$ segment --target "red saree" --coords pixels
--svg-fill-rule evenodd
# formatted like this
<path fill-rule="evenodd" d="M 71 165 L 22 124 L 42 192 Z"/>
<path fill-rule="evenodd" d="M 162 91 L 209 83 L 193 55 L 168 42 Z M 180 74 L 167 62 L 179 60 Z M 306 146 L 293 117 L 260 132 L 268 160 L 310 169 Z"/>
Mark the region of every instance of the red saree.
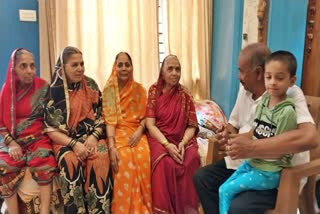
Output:
<path fill-rule="evenodd" d="M 19 84 L 14 69 L 14 60 L 17 49 L 12 54 L 8 67 L 6 82 L 3 85 L 0 96 L 0 133 L 2 137 L 9 133 L 17 143 L 21 146 L 23 153 L 23 157 L 18 161 L 13 160 L 9 155 L 8 146 L 5 145 L 2 138 L 0 148 L 0 197 L 10 197 L 16 190 L 24 175 L 24 171 L 23 167 L 30 166 L 30 171 L 34 180 L 36 180 L 40 185 L 50 183 L 56 171 L 56 162 L 54 157 L 50 140 L 47 136 L 42 134 L 43 128 L 43 110 L 45 98 L 47 93 L 48 85 L 45 81 L 37 77 L 34 78 L 33 82 L 30 86 L 18 90 L 16 85 Z"/>
<path fill-rule="evenodd" d="M 148 139 L 151 152 L 152 175 L 153 209 L 153 213 L 170 213 L 183 214 L 198 213 L 198 198 L 192 182 L 192 177 L 194 173 L 200 166 L 200 157 L 198 153 L 198 148 L 195 137 L 191 139 L 186 147 L 184 159 L 182 166 L 173 160 L 163 145 L 148 134 Z M 165 136 L 168 141 L 177 145 L 181 142 L 185 131 L 188 126 L 197 127 L 197 122 L 194 104 L 192 98 L 184 88 L 180 84 L 164 94 L 157 88 L 157 84 L 153 84 L 149 90 L 147 112 L 146 116 L 150 118 L 155 118 L 157 127 Z M 183 191 L 188 190 L 188 195 Z"/>

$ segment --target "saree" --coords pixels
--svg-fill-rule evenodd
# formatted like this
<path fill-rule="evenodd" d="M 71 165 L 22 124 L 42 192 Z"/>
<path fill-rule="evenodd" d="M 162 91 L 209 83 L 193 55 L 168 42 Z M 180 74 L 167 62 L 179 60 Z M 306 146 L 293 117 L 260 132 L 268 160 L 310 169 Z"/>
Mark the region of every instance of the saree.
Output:
<path fill-rule="evenodd" d="M 69 146 L 64 146 L 57 143 L 53 140 L 53 147 L 60 171 L 60 178 L 61 190 L 64 200 L 64 209 L 65 213 L 110 213 L 110 198 L 112 190 L 109 158 L 105 137 L 105 125 L 102 116 L 102 103 L 101 94 L 97 85 L 94 80 L 88 77 L 84 76 L 80 82 L 68 85 L 66 79 L 63 67 L 58 65 L 51 84 L 49 88 L 49 96 L 45 111 L 45 123 L 47 132 L 56 131 L 64 133 L 79 142 L 84 143 L 88 136 L 92 134 L 96 128 L 101 128 L 103 131 L 99 138 L 97 145 L 97 151 L 94 153 L 90 153 L 86 160 L 80 161 Z"/>
<path fill-rule="evenodd" d="M 140 140 L 136 145 L 132 147 L 128 144 L 129 139 L 138 128 L 141 120 L 145 118 L 146 104 L 146 92 L 142 85 L 134 81 L 132 72 L 128 81 L 121 91 L 119 91 L 118 82 L 115 69 L 116 64 L 114 64 L 112 73 L 108 80 L 103 92 L 103 111 L 107 125 L 115 126 L 115 143 L 114 145 L 117 150 L 120 160 L 118 173 L 113 173 L 114 185 L 111 209 L 112 213 L 152 213 L 151 175 L 150 164 L 150 154 L 146 134 L 142 135 Z"/>
<path fill-rule="evenodd" d="M 192 177 L 194 173 L 200 166 L 200 157 L 198 151 L 198 146 L 195 137 L 191 138 L 185 149 L 183 164 L 177 163 L 169 154 L 165 147 L 147 132 L 148 141 L 150 146 L 151 155 L 152 177 L 152 181 L 153 213 L 187 214 L 194 213 L 198 213 L 198 199 L 197 194 L 193 186 Z M 167 92 L 162 93 L 162 88 L 158 82 L 150 87 L 148 97 L 148 101 L 146 117 L 155 118 L 155 125 L 164 135 L 169 142 L 178 146 L 182 139 L 185 131 L 187 127 L 197 127 L 197 120 L 193 100 L 191 96 L 183 86 L 179 84 Z M 187 189 L 188 193 L 184 193 Z"/>
<path fill-rule="evenodd" d="M 51 142 L 48 136 L 43 134 L 43 120 L 44 106 L 48 85 L 45 81 L 37 77 L 34 77 L 33 83 L 26 87 L 18 89 L 19 82 L 14 69 L 14 60 L 17 51 L 22 49 L 17 49 L 12 53 L 8 67 L 6 80 L 2 88 L 0 96 L 0 133 L 2 137 L 0 145 L 0 196 L 4 198 L 10 197 L 15 193 L 25 174 L 25 167 L 30 167 L 30 171 L 33 179 L 40 185 L 44 185 L 52 182 L 53 176 L 57 173 L 56 163 L 53 152 Z M 15 141 L 20 145 L 22 149 L 23 157 L 17 161 L 10 157 L 9 152 L 9 147 L 4 142 L 3 135 L 10 134 Z"/>

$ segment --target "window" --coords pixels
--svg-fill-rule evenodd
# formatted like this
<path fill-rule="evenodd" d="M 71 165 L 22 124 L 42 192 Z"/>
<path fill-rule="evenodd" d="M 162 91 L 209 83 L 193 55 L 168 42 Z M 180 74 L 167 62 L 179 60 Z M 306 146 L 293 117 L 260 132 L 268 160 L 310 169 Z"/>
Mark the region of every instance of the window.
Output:
<path fill-rule="evenodd" d="M 158 36 L 159 54 L 159 58 L 160 66 L 162 62 L 166 55 L 166 51 L 167 43 L 166 45 L 167 32 L 166 28 L 167 22 L 165 18 L 166 16 L 166 11 L 164 10 L 168 9 L 165 7 L 166 0 L 158 0 Z"/>

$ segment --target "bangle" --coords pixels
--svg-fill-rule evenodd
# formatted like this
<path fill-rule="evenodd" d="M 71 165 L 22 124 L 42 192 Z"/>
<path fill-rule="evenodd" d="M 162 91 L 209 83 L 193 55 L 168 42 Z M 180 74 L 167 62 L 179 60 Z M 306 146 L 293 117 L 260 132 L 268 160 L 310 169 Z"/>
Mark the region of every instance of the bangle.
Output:
<path fill-rule="evenodd" d="M 4 137 L 4 143 L 5 145 L 9 145 L 13 140 L 12 136 L 8 133 L 8 135 L 7 133 Z"/>
<path fill-rule="evenodd" d="M 99 142 L 100 137 L 95 131 L 91 133 L 92 136 L 96 138 L 96 140 L 98 140 Z"/>
<path fill-rule="evenodd" d="M 91 134 L 92 135 L 99 141 L 101 133 L 100 135 L 100 132 L 98 130 L 94 130 Z"/>
<path fill-rule="evenodd" d="M 160 143 L 165 147 L 166 147 L 171 143 L 167 140 L 165 140 Z"/>
<path fill-rule="evenodd" d="M 77 140 L 75 139 L 71 139 L 71 140 L 68 144 L 69 147 L 72 148 L 74 147 L 77 142 Z"/>

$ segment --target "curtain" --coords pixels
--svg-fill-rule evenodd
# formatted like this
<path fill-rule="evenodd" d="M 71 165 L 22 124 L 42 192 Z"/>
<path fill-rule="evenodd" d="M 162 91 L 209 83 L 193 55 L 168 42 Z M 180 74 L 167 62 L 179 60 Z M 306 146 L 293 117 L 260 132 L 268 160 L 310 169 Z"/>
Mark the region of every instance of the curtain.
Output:
<path fill-rule="evenodd" d="M 54 0 L 38 0 L 39 14 L 39 34 L 40 42 L 39 40 L 40 54 L 40 76 L 44 79 L 50 82 L 53 74 L 55 63 L 56 57 L 55 52 L 56 54 L 56 50 L 55 27 L 55 5 Z"/>
<path fill-rule="evenodd" d="M 126 51 L 131 55 L 133 63 L 135 80 L 141 83 L 147 88 L 157 80 L 159 68 L 158 43 L 157 26 L 157 1 L 151 0 L 70 0 L 55 0 L 55 13 L 54 17 L 55 21 L 55 31 L 50 31 L 53 35 L 55 42 L 55 59 L 65 46 L 71 45 L 79 48 L 83 53 L 85 65 L 85 74 L 91 78 L 95 79 L 101 90 L 104 85 L 111 72 L 114 60 L 117 53 L 121 51 Z M 39 3 L 39 13 L 44 13 L 44 8 Z M 45 30 L 40 26 L 41 31 Z M 46 0 L 41 0 L 47 3 Z M 47 17 L 51 14 L 46 14 Z"/>
<path fill-rule="evenodd" d="M 166 54 L 174 54 L 179 58 L 182 68 L 182 74 L 181 81 L 192 93 L 196 99 L 206 99 L 210 98 L 210 66 L 211 52 L 212 30 L 212 0 L 160 0 L 163 6 L 162 11 L 164 22 L 164 26 L 166 26 L 167 38 L 164 40 L 167 42 L 166 47 Z"/>

